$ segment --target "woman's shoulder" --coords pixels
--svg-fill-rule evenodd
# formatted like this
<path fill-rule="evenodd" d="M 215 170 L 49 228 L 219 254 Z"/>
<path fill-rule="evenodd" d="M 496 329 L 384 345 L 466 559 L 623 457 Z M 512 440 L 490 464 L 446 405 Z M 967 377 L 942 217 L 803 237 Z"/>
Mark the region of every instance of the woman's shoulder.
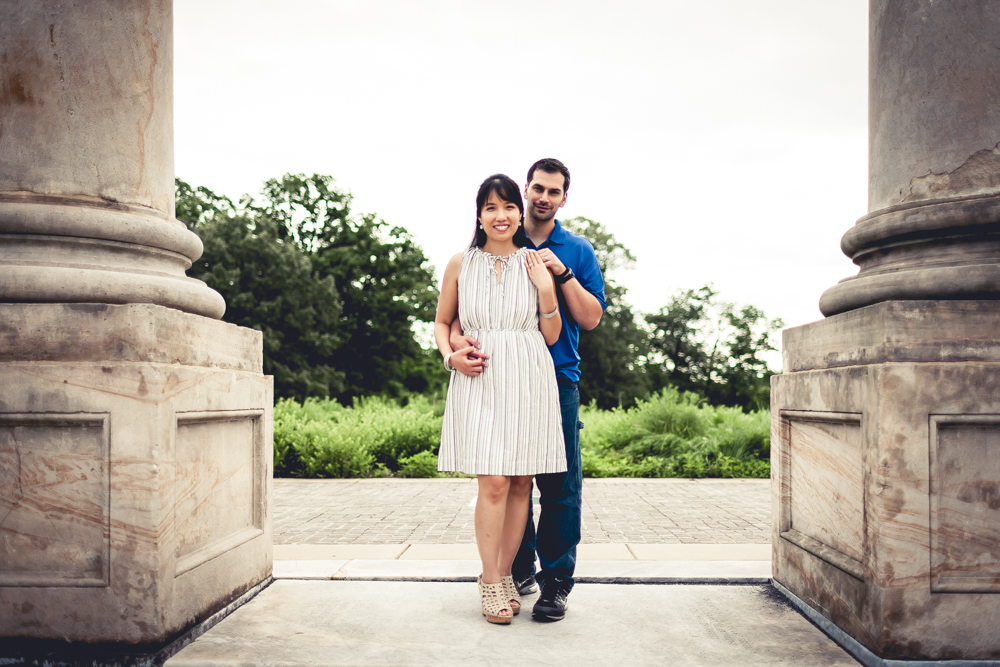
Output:
<path fill-rule="evenodd" d="M 451 257 L 448 262 L 445 269 L 445 276 L 451 276 L 456 280 L 462 268 L 464 262 L 464 258 L 468 255 L 468 250 L 456 254 Z"/>

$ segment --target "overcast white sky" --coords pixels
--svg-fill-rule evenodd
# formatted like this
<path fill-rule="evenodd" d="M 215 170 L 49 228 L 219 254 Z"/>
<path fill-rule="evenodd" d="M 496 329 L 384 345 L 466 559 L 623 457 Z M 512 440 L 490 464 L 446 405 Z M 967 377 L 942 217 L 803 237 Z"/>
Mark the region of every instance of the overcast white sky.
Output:
<path fill-rule="evenodd" d="M 357 212 L 372 212 L 412 233 L 440 274 L 448 258 L 467 244 L 474 223 L 476 187 L 488 174 L 504 171 L 522 183 L 528 166 L 541 156 L 561 158 L 573 172 L 569 200 L 560 217 L 585 216 L 602 221 L 638 258 L 637 268 L 612 276 L 629 288 L 628 300 L 642 312 L 657 311 L 673 291 L 713 282 L 725 300 L 754 304 L 793 326 L 820 319 L 817 303 L 821 292 L 857 269 L 839 250 L 839 238 L 867 209 L 867 0 L 765 0 L 634 1 L 536 0 L 489 3 L 466 0 L 175 0 L 175 143 L 177 176 L 232 196 L 258 192 L 263 180 L 288 172 L 327 173 L 354 195 Z"/>

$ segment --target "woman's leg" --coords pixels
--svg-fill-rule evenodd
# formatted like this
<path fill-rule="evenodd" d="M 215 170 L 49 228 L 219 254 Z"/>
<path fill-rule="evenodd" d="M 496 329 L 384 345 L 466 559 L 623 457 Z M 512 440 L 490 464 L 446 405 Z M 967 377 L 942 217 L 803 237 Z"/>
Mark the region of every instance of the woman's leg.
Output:
<path fill-rule="evenodd" d="M 501 541 L 503 534 L 510 482 L 510 478 L 492 475 L 479 475 L 478 480 L 478 494 L 475 512 L 475 530 L 477 543 L 482 562 L 484 582 L 492 584 L 500 581 L 501 574 L 498 568 Z M 522 516 L 522 528 L 526 519 Z"/>
<path fill-rule="evenodd" d="M 533 476 L 514 476 L 506 478 L 509 485 L 506 501 L 506 507 L 498 558 L 498 571 L 501 576 L 510 575 L 512 563 L 521 543 L 525 529 Z"/>

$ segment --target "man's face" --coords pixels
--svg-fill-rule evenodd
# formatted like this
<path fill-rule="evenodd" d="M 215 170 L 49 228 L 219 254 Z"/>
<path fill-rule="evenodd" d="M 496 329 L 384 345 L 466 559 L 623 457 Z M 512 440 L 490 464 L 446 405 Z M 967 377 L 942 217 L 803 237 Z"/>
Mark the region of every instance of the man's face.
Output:
<path fill-rule="evenodd" d="M 549 173 L 537 168 L 532 175 L 531 182 L 526 185 L 524 192 L 529 214 L 536 223 L 545 223 L 552 220 L 558 209 L 566 203 L 567 195 L 564 189 L 564 177 L 560 172 Z"/>

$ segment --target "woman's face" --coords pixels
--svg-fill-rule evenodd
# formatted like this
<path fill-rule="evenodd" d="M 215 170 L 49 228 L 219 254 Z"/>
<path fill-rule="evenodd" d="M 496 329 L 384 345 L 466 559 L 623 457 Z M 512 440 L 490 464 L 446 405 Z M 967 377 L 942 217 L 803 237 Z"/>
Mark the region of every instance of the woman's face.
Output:
<path fill-rule="evenodd" d="M 487 201 L 480 212 L 480 222 L 489 240 L 501 242 L 510 240 L 517 230 L 520 223 L 520 212 L 516 204 L 502 200 L 495 193 L 491 193 Z"/>

